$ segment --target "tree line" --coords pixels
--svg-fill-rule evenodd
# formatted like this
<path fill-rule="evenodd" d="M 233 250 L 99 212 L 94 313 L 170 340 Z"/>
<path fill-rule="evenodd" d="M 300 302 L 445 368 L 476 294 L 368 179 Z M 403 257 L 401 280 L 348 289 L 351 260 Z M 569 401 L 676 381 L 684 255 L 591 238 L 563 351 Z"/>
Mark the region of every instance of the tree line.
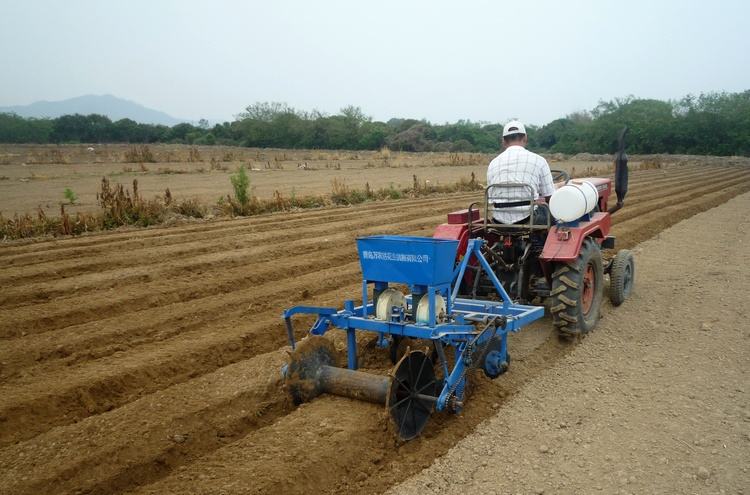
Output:
<path fill-rule="evenodd" d="M 66 115 L 51 119 L 24 118 L 13 114 L 0 114 L 0 143 L 179 143 L 199 145 L 227 145 L 280 148 L 374 150 L 386 147 L 392 150 L 413 151 L 468 151 L 493 153 L 498 150 L 502 124 L 460 120 L 454 123 L 436 124 L 417 119 L 392 118 L 386 122 L 376 121 L 365 115 L 359 107 L 347 106 L 335 115 L 297 110 L 285 104 L 264 102 L 250 105 L 232 121 L 210 126 L 204 119 L 196 125 L 185 123 L 169 126 L 138 123 L 129 119 L 114 121 L 103 115 Z M 738 93 L 716 92 L 666 101 L 628 97 L 600 103 L 590 111 L 576 112 L 542 126 L 528 125 L 529 149 L 553 153 L 611 153 L 615 151 L 617 131 L 625 124 L 630 128 L 627 144 L 629 153 L 649 154 L 658 153 L 732 155 L 750 156 L 750 90 Z"/>

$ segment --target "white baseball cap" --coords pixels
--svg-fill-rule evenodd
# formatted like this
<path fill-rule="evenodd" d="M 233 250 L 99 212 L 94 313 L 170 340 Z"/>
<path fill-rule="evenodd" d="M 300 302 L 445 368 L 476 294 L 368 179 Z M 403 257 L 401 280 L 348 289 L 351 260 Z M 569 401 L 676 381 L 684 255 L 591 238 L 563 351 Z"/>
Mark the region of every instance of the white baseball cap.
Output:
<path fill-rule="evenodd" d="M 513 120 L 504 125 L 503 132 L 503 137 L 505 137 L 516 134 L 526 134 L 525 126 L 521 122 L 517 120 Z"/>

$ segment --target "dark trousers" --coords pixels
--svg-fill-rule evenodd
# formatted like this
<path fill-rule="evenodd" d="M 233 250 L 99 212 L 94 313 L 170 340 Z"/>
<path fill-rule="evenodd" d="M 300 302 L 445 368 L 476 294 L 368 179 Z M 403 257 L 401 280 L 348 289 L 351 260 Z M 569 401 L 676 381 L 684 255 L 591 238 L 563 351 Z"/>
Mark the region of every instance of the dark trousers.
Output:
<path fill-rule="evenodd" d="M 533 225 L 547 225 L 547 220 L 549 216 L 549 211 L 548 207 L 542 206 L 538 206 L 534 208 L 533 219 Z M 528 224 L 529 218 L 527 217 L 515 223 L 517 225 Z M 491 222 L 498 224 L 502 224 L 493 217 Z"/>

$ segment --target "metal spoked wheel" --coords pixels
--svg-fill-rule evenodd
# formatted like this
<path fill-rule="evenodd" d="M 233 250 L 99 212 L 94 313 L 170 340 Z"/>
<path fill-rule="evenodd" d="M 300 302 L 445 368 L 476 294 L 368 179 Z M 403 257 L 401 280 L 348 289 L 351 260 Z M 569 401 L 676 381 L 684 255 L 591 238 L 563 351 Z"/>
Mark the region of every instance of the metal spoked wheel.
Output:
<path fill-rule="evenodd" d="M 415 339 L 408 337 L 397 337 L 392 341 L 389 351 L 389 356 L 392 364 L 396 364 L 402 359 L 404 355 L 411 351 L 419 350 L 423 351 L 429 356 L 434 364 L 437 359 L 436 353 L 434 351 L 434 345 L 430 340 L 422 339 Z"/>
<path fill-rule="evenodd" d="M 439 388 L 438 380 L 435 375 L 431 358 L 424 351 L 413 351 L 403 356 L 392 372 L 392 379 L 386 406 L 392 420 L 398 436 L 401 440 L 408 441 L 418 436 L 423 430 L 434 408 Z"/>
<path fill-rule="evenodd" d="M 583 283 L 581 299 L 582 305 L 583 316 L 586 317 L 590 314 L 591 308 L 594 299 L 595 277 L 593 264 L 587 264 L 583 279 Z"/>

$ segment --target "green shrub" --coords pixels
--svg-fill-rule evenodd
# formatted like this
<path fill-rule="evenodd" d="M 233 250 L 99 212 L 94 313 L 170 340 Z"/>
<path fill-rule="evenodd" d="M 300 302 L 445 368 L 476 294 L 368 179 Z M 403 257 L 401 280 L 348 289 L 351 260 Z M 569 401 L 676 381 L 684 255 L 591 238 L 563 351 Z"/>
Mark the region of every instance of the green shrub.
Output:
<path fill-rule="evenodd" d="M 366 193 L 358 189 L 350 190 L 349 199 L 350 204 L 357 204 L 367 201 L 368 197 Z"/>
<path fill-rule="evenodd" d="M 238 169 L 236 173 L 230 176 L 230 180 L 234 190 L 234 198 L 241 207 L 247 207 L 249 200 L 248 192 L 250 181 L 243 164 Z"/>
<path fill-rule="evenodd" d="M 402 195 L 402 192 L 395 188 L 393 184 L 391 183 L 389 187 L 386 191 L 387 197 L 389 199 L 401 199 Z"/>
<path fill-rule="evenodd" d="M 77 195 L 76 194 L 73 190 L 69 188 L 65 188 L 64 192 L 64 196 L 67 201 L 71 204 L 75 204 L 75 203 L 78 199 Z"/>

